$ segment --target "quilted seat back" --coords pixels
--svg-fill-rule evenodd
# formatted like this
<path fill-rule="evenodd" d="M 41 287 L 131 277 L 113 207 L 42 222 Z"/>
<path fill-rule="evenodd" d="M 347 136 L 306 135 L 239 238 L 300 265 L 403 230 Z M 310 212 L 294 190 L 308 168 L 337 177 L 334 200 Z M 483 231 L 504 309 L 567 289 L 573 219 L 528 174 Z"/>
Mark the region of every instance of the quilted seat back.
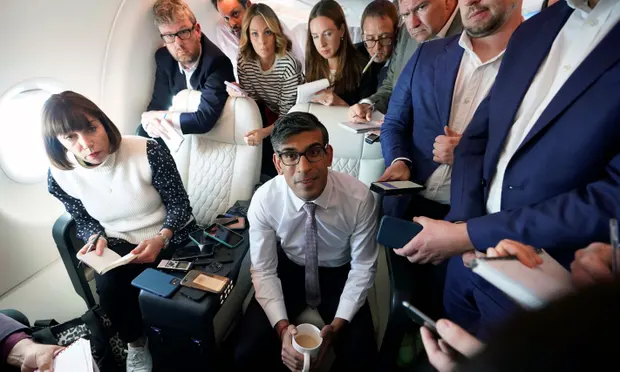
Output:
<path fill-rule="evenodd" d="M 224 212 L 238 200 L 250 200 L 255 186 L 259 181 L 260 174 L 262 150 L 261 146 L 248 146 L 244 141 L 244 134 L 251 130 L 261 128 L 262 121 L 258 107 L 252 99 L 229 97 L 219 119 L 212 130 L 206 134 L 192 135 L 185 135 L 185 140 L 177 152 L 173 154 L 178 169 L 189 196 L 195 218 L 200 225 L 207 225 L 212 223 L 217 215 Z M 179 93 L 173 101 L 173 111 L 194 111 L 200 99 L 200 92 L 186 90 Z"/>
<path fill-rule="evenodd" d="M 338 123 L 347 121 L 348 107 L 330 107 L 317 104 L 307 103 L 295 105 L 290 111 L 306 112 L 314 114 L 327 128 L 329 135 L 329 142 L 333 148 L 334 154 L 332 166 L 333 170 L 349 174 L 370 186 L 370 183 L 375 181 L 383 174 L 384 168 L 384 161 L 382 155 L 380 143 L 368 144 L 364 141 L 364 135 L 354 133 L 342 128 Z"/>

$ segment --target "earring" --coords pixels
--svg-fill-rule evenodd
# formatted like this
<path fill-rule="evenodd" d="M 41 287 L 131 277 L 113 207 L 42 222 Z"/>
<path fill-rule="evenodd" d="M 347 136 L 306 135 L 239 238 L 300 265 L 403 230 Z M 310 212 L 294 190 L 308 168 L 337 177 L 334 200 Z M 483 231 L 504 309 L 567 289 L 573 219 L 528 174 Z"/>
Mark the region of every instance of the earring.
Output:
<path fill-rule="evenodd" d="M 341 41 L 345 40 L 344 39 L 344 37 L 341 37 Z"/>

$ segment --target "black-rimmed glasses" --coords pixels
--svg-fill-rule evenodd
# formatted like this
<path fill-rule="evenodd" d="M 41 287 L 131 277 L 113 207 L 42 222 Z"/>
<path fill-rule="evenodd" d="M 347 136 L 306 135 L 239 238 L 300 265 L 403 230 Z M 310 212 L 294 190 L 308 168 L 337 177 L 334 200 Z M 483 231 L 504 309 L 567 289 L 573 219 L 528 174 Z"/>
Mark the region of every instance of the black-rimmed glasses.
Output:
<path fill-rule="evenodd" d="M 187 39 L 191 36 L 191 32 L 195 29 L 195 24 L 190 28 L 181 30 L 176 33 L 172 34 L 161 34 L 160 36 L 163 40 L 165 43 L 169 44 L 174 42 L 176 38 L 177 37 L 178 37 L 182 40 L 186 40 Z"/>
<path fill-rule="evenodd" d="M 391 45 L 393 40 L 391 36 L 387 36 L 379 39 L 366 39 L 363 41 L 366 48 L 371 48 L 375 46 L 378 41 L 381 46 L 387 46 Z"/>
<path fill-rule="evenodd" d="M 287 150 L 277 153 L 283 164 L 287 166 L 295 166 L 299 163 L 302 156 L 305 156 L 309 163 L 316 162 L 321 160 L 325 157 L 327 145 L 318 145 L 318 144 L 308 148 L 303 152 L 299 152 L 291 150 Z"/>

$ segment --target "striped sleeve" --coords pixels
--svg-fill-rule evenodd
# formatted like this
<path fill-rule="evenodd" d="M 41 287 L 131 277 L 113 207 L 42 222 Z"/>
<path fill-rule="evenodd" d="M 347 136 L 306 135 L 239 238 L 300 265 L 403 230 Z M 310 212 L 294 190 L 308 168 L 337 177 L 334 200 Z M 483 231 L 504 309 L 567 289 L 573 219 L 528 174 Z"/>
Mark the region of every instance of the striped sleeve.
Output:
<path fill-rule="evenodd" d="M 303 78 L 300 64 L 288 54 L 283 58 L 287 58 L 287 63 L 283 60 L 283 66 L 281 84 L 281 90 L 278 102 L 278 111 L 280 117 L 284 115 L 295 105 L 297 93 L 296 89 L 298 85 L 303 84 Z"/>

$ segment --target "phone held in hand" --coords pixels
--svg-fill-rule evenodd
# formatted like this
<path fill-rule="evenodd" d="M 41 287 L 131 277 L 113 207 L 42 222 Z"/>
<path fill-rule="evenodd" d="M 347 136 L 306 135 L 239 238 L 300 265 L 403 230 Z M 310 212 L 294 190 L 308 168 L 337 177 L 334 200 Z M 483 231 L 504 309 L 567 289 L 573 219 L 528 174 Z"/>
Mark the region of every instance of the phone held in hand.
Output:
<path fill-rule="evenodd" d="M 410 181 L 386 181 L 384 182 L 375 182 L 371 183 L 370 190 L 377 193 L 385 196 L 405 194 L 413 194 L 422 191 L 425 187 Z"/>

